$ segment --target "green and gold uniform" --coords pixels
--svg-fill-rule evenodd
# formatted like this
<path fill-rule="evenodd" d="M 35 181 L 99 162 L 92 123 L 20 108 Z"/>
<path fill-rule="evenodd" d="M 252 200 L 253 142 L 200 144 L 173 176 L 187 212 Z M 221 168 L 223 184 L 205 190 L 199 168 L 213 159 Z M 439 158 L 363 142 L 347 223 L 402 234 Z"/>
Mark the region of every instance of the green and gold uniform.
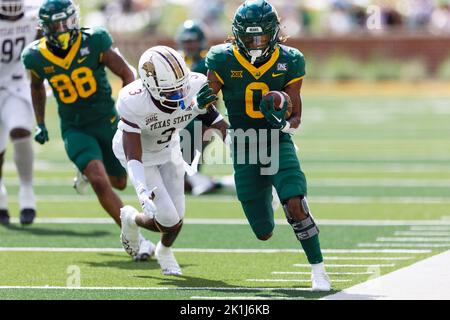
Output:
<path fill-rule="evenodd" d="M 271 129 L 258 107 L 263 95 L 270 91 L 281 91 L 287 86 L 302 79 L 305 75 L 305 60 L 301 52 L 294 48 L 282 45 L 277 45 L 269 60 L 258 66 L 253 65 L 241 55 L 236 46 L 230 43 L 214 46 L 209 50 L 206 60 L 206 64 L 209 70 L 213 71 L 222 84 L 222 93 L 231 126 L 233 130 L 242 129 Z M 236 186 L 237 194 L 249 222 L 256 236 L 262 236 L 270 233 L 274 227 L 274 219 L 272 205 L 272 184 L 276 189 L 281 201 L 285 202 L 292 197 L 306 195 L 307 191 L 306 179 L 301 169 L 294 145 L 289 134 L 276 130 L 279 137 L 279 143 L 271 145 L 269 138 L 266 146 L 271 154 L 271 148 L 279 148 L 278 170 L 274 175 L 261 175 L 261 169 L 264 165 L 259 161 L 255 164 L 247 162 L 250 153 L 259 150 L 247 142 L 239 143 L 234 139 L 233 149 L 234 175 Z M 244 149 L 246 163 L 237 163 L 237 154 Z"/>
<path fill-rule="evenodd" d="M 112 39 L 109 33 L 103 28 L 82 28 L 73 44 L 63 59 L 49 50 L 47 46 L 46 37 L 35 41 L 26 47 L 22 55 L 22 60 L 26 68 L 32 72 L 37 78 L 48 81 L 52 89 L 58 105 L 58 111 L 62 136 L 67 154 L 71 160 L 78 168 L 82 172 L 91 160 L 99 160 L 103 161 L 108 174 L 112 176 L 125 176 L 126 172 L 112 152 L 112 139 L 117 128 L 118 121 L 114 101 L 111 96 L 112 91 L 106 75 L 105 66 L 102 62 L 102 54 L 112 46 Z"/>

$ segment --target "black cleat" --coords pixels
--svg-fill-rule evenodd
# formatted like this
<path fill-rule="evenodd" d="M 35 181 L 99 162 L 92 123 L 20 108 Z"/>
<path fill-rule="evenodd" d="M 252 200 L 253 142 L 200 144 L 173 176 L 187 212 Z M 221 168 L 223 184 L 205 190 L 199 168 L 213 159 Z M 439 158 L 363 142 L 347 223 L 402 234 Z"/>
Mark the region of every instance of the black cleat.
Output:
<path fill-rule="evenodd" d="M 7 209 L 0 209 L 0 225 L 8 225 L 10 222 L 10 217 Z"/>
<path fill-rule="evenodd" d="M 27 209 L 22 209 L 20 213 L 20 223 L 23 225 L 27 225 L 32 224 L 36 215 L 36 213 L 35 209 L 25 208 Z"/>

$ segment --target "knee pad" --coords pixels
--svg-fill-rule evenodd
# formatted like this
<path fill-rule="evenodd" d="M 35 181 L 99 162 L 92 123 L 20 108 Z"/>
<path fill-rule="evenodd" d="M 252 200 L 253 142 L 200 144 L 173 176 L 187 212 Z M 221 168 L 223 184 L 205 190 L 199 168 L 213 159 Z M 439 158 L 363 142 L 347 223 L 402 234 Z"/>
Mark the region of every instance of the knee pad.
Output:
<path fill-rule="evenodd" d="M 291 225 L 296 236 L 299 241 L 307 240 L 318 234 L 319 234 L 319 230 L 310 212 L 309 207 L 307 201 L 305 197 L 297 197 L 298 201 L 300 201 L 300 204 L 304 212 L 308 217 L 305 219 L 299 220 L 295 218 L 290 214 L 287 203 L 284 204 L 283 207 L 288 223 Z"/>

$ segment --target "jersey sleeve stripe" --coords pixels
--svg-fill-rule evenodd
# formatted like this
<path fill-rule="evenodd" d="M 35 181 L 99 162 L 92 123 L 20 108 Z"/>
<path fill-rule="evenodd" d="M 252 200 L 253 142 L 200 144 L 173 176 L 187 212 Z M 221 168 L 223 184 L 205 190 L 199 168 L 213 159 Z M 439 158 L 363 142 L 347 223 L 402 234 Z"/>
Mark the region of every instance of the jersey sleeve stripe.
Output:
<path fill-rule="evenodd" d="M 304 79 L 304 76 L 296 78 L 295 78 L 289 81 L 284 87 L 286 87 L 290 85 L 303 79 Z"/>
<path fill-rule="evenodd" d="M 30 71 L 36 78 L 41 79 L 41 78 L 35 70 L 30 69 Z"/>
<path fill-rule="evenodd" d="M 218 79 L 222 84 L 223 85 L 224 85 L 224 81 L 223 80 L 220 76 L 216 71 L 213 71 L 216 76 Z"/>

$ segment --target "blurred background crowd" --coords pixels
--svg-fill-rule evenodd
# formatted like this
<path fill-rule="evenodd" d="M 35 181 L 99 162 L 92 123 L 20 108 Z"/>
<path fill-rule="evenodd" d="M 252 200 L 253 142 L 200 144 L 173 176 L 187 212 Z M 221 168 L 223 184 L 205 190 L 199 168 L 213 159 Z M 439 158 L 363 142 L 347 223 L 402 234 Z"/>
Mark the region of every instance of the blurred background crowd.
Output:
<path fill-rule="evenodd" d="M 271 0 L 281 17 L 283 34 L 289 37 L 287 44 L 299 48 L 307 58 L 307 67 L 308 79 L 327 80 L 365 80 L 369 81 L 390 80 L 416 81 L 428 79 L 450 80 L 450 0 Z M 223 42 L 231 33 L 231 20 L 236 9 L 243 1 L 239 0 L 76 0 L 81 8 L 82 24 L 90 26 L 99 25 L 106 26 L 113 35 L 117 45 L 126 57 L 135 63 L 140 53 L 150 46 L 160 44 L 176 47 L 176 35 L 184 21 L 191 18 L 201 24 L 207 40 L 208 46 Z"/>
<path fill-rule="evenodd" d="M 290 1 L 272 0 L 283 20 L 283 24 L 288 34 L 292 36 L 303 35 L 344 35 L 357 33 L 378 32 L 417 32 L 450 33 L 450 0 L 294 0 Z M 242 1 L 232 0 L 96 0 L 80 0 L 85 8 L 89 13 L 85 17 L 87 23 L 106 24 L 112 29 L 119 32 L 134 32 L 138 31 L 163 33 L 169 36 L 175 32 L 175 27 L 187 18 L 194 19 L 202 22 L 218 36 L 226 36 L 229 32 L 230 26 L 229 22 L 235 10 Z"/>

